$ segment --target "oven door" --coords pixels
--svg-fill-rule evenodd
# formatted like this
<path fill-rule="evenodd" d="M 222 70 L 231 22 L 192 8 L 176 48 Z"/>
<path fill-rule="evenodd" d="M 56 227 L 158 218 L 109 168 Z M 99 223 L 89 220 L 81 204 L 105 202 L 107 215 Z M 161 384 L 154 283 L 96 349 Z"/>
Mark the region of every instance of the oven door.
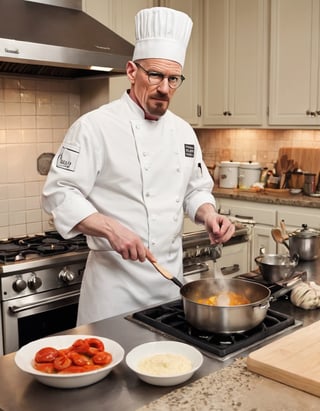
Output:
<path fill-rule="evenodd" d="M 75 327 L 76 323 L 80 291 L 80 283 L 63 289 L 59 289 L 47 292 L 40 293 L 25 297 L 13 299 L 2 303 L 3 326 L 3 339 L 4 353 L 6 354 L 17 350 L 22 346 L 37 339 Z"/>

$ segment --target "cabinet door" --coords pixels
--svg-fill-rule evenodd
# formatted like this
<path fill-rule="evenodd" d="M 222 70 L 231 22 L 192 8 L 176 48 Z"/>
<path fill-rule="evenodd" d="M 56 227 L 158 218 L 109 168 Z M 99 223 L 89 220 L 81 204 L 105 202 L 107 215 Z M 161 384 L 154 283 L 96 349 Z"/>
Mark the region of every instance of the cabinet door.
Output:
<path fill-rule="evenodd" d="M 272 0 L 271 7 L 271 30 L 270 61 L 270 91 L 269 124 L 274 125 L 315 125 L 320 123 L 315 112 L 320 109 L 320 105 L 317 106 L 318 87 L 319 55 L 319 0 Z"/>
<path fill-rule="evenodd" d="M 266 17 L 264 0 L 204 0 L 204 74 L 203 125 L 262 125 L 263 82 L 264 76 L 265 34 L 266 30 L 265 23 Z"/>
<path fill-rule="evenodd" d="M 202 1 L 188 0 L 166 0 L 161 2 L 161 5 L 181 11 L 189 15 L 193 22 L 193 27 L 191 36 L 187 51 L 183 72 L 186 79 L 180 88 L 176 92 L 170 104 L 170 110 L 194 126 L 199 124 L 198 108 L 199 102 L 199 92 L 202 80 L 201 74 L 202 70 L 202 59 L 201 55 L 202 51 L 202 31 L 200 21 L 200 17 L 202 5 Z"/>
<path fill-rule="evenodd" d="M 83 10 L 97 20 L 133 44 L 135 43 L 135 16 L 139 10 L 157 5 L 157 2 L 152 0 L 132 0 L 128 1 L 124 0 L 83 0 Z M 123 76 L 110 77 L 109 82 L 109 97 L 110 101 L 119 98 L 130 85 L 126 75 L 121 75 Z"/>

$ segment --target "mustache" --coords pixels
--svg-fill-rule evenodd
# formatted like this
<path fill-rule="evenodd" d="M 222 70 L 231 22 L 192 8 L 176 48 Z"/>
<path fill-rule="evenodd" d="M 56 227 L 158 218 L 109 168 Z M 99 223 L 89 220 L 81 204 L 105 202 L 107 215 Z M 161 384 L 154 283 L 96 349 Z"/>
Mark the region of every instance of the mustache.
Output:
<path fill-rule="evenodd" d="M 164 101 L 168 101 L 170 100 L 167 94 L 163 94 L 158 92 L 150 96 L 151 98 Z"/>

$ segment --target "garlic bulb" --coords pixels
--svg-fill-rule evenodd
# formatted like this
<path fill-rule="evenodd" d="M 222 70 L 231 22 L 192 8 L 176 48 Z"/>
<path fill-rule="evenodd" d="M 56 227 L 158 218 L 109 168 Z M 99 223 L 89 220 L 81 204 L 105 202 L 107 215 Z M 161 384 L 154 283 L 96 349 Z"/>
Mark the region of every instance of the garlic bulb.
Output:
<path fill-rule="evenodd" d="M 311 282 L 302 282 L 295 286 L 291 292 L 290 300 L 295 306 L 300 307 L 307 310 L 315 309 L 320 307 L 320 286 L 314 282 L 310 281 Z"/>

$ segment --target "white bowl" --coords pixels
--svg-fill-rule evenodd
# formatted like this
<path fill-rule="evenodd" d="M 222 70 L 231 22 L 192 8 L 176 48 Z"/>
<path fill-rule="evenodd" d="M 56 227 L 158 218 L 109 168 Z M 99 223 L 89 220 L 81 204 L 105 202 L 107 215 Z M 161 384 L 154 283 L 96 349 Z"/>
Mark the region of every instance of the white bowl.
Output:
<path fill-rule="evenodd" d="M 114 367 L 122 361 L 124 357 L 124 349 L 116 342 L 112 340 L 98 336 L 84 335 L 64 335 L 60 336 L 55 336 L 38 339 L 20 348 L 15 355 L 15 363 L 21 370 L 31 375 L 37 380 L 42 383 L 49 386 L 59 388 L 77 388 L 87 386 L 95 383 L 106 377 Z M 104 344 L 106 351 L 112 354 L 112 362 L 101 369 L 81 373 L 71 374 L 49 374 L 36 370 L 32 365 L 34 357 L 38 350 L 45 347 L 53 347 L 59 349 L 66 348 L 73 344 L 78 339 L 83 339 L 86 338 L 99 338 Z"/>
<path fill-rule="evenodd" d="M 157 342 L 151 342 L 140 345 L 132 349 L 126 356 L 126 362 L 129 368 L 134 371 L 141 380 L 150 384 L 161 386 L 170 386 L 182 383 L 186 381 L 199 369 L 203 362 L 203 356 L 198 350 L 188 344 L 172 341 L 161 341 Z M 183 373 L 167 376 L 158 376 L 144 373 L 139 370 L 139 363 L 144 359 L 157 354 L 175 354 L 183 356 L 190 360 L 192 364 L 192 370 Z"/>

